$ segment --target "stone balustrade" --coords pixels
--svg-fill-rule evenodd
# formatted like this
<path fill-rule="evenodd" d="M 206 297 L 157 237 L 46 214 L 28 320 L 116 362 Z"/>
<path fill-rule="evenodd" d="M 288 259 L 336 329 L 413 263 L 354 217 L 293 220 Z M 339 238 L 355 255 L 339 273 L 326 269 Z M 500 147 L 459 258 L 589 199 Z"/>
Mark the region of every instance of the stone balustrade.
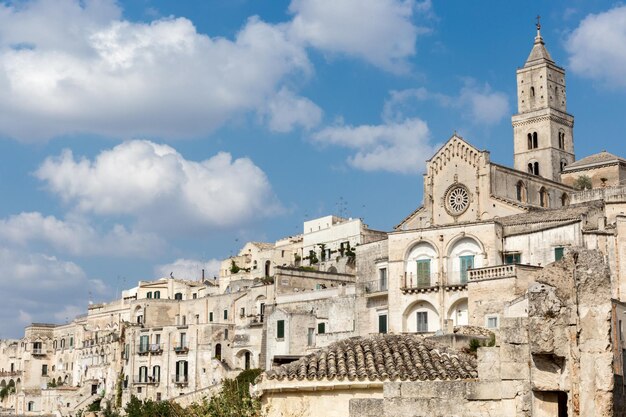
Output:
<path fill-rule="evenodd" d="M 470 281 L 478 281 L 492 279 L 497 279 L 504 278 L 515 277 L 517 273 L 515 264 L 511 264 L 507 265 L 502 265 L 487 267 L 480 268 L 468 270 L 469 278 Z"/>

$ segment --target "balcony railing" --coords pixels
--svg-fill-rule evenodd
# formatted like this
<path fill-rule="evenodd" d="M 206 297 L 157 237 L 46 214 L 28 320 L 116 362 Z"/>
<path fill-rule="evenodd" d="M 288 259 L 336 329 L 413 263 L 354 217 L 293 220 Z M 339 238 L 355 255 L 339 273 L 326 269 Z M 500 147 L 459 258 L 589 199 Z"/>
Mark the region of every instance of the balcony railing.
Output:
<path fill-rule="evenodd" d="M 173 349 L 174 349 L 175 353 L 179 354 L 186 353 L 190 350 L 189 349 L 187 343 L 180 343 L 177 345 L 175 345 Z"/>
<path fill-rule="evenodd" d="M 503 265 L 479 268 L 468 270 L 469 281 L 478 281 L 483 280 L 504 278 L 513 277 L 517 276 L 516 265 L 514 264 L 510 264 L 506 265 Z"/>
<path fill-rule="evenodd" d="M 438 284 L 438 273 L 424 274 L 405 273 L 402 279 L 402 290 L 415 289 L 426 289 L 436 287 Z"/>
<path fill-rule="evenodd" d="M 467 285 L 469 276 L 469 270 L 461 271 L 456 270 L 450 271 L 446 274 L 445 286 L 463 286 Z"/>
<path fill-rule="evenodd" d="M 44 350 L 41 348 L 33 348 L 32 353 L 32 355 L 41 356 L 39 355 L 44 355 L 46 354 Z"/>
<path fill-rule="evenodd" d="M 369 295 L 384 293 L 388 291 L 388 282 L 385 280 L 372 280 L 374 281 L 369 281 L 362 284 L 364 292 Z"/>
<path fill-rule="evenodd" d="M 186 375 L 173 375 L 172 379 L 172 383 L 179 385 L 187 385 L 188 383 L 188 376 Z"/>
<path fill-rule="evenodd" d="M 17 377 L 22 375 L 22 371 L 1 371 L 0 373 L 0 377 Z"/>
<path fill-rule="evenodd" d="M 149 385 L 155 385 L 159 383 L 160 381 L 152 376 L 146 376 L 148 377 L 142 376 L 137 376 L 133 378 L 133 383 L 138 385 L 142 384 Z"/>
<path fill-rule="evenodd" d="M 162 353 L 163 349 L 162 344 L 140 344 L 138 351 L 138 354 L 143 355 L 150 353 L 154 354 L 158 354 Z"/>

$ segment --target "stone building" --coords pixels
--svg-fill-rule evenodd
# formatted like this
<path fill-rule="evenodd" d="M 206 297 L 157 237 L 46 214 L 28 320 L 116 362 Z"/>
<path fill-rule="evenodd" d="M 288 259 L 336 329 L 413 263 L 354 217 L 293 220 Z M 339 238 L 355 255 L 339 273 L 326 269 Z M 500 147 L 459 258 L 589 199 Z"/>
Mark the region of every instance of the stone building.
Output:
<path fill-rule="evenodd" d="M 368 376 L 349 375 L 348 382 L 323 376 L 323 385 L 313 370 L 300 390 L 291 378 L 282 379 L 276 376 L 302 372 L 335 347 L 324 348 L 278 371 L 267 371 L 256 388 L 269 409 L 281 409 L 288 401 L 308 401 L 300 416 L 316 416 L 332 397 L 354 416 L 411 415 L 546 416 L 623 415 L 625 345 L 623 339 L 623 317 L 626 298 L 626 270 L 621 259 L 626 259 L 626 187 L 623 182 L 624 159 L 604 152 L 576 161 L 574 151 L 573 116 L 567 113 L 565 71 L 553 62 L 538 29 L 532 49 L 524 66 L 517 71 L 518 113 L 512 117 L 514 169 L 492 162 L 487 151 L 479 150 L 455 133 L 426 163 L 423 203 L 383 238 L 356 247 L 356 335 L 364 337 L 371 333 L 418 334 L 449 346 L 464 347 L 454 332 L 464 328 L 479 338 L 477 327 L 490 329 L 496 336 L 495 346 L 478 348 L 477 367 L 479 379 L 423 382 L 387 379 L 374 390 L 370 398 L 359 398 L 360 387 L 367 384 Z M 590 189 L 581 189 L 579 176 L 590 176 Z M 351 354 L 343 353 L 343 360 L 351 360 Z"/>

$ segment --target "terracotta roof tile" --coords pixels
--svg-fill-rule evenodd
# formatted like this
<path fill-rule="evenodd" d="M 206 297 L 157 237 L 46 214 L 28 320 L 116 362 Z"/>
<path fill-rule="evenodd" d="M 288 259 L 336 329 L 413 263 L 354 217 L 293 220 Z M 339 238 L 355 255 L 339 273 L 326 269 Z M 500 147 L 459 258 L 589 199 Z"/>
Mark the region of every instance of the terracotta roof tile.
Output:
<path fill-rule="evenodd" d="M 388 334 L 369 337 L 355 337 L 336 342 L 329 346 L 289 364 L 284 365 L 266 372 L 263 377 L 272 380 L 320 380 L 324 379 L 353 380 L 447 380 L 477 378 L 476 363 L 473 357 L 446 347 L 440 346 L 417 335 L 396 335 Z"/>

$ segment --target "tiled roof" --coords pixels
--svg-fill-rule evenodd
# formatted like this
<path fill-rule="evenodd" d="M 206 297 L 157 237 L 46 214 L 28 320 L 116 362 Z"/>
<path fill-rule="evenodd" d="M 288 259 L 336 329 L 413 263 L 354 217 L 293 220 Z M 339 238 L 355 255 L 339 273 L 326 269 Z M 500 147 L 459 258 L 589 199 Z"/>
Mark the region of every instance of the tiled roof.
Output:
<path fill-rule="evenodd" d="M 250 243 L 262 250 L 265 250 L 272 249 L 276 246 L 272 243 L 260 242 L 252 242 Z"/>
<path fill-rule="evenodd" d="M 387 334 L 368 337 L 355 337 L 342 340 L 289 364 L 284 365 L 266 372 L 263 376 L 270 380 L 324 380 L 378 380 L 450 380 L 477 378 L 476 363 L 473 357 L 427 340 L 417 335 L 399 335 Z"/>
<path fill-rule="evenodd" d="M 504 226 L 508 226 L 534 223 L 557 222 L 567 222 L 567 221 L 580 219 L 582 215 L 587 213 L 594 208 L 599 207 L 598 203 L 584 203 L 586 204 L 571 205 L 566 207 L 562 207 L 554 209 L 533 209 L 526 213 L 517 214 L 496 219 L 496 221 Z"/>
<path fill-rule="evenodd" d="M 602 151 L 591 155 L 574 162 L 566 167 L 565 171 L 572 169 L 590 165 L 603 164 L 613 162 L 622 162 L 626 163 L 626 160 L 622 158 L 610 153 L 606 151 Z"/>

